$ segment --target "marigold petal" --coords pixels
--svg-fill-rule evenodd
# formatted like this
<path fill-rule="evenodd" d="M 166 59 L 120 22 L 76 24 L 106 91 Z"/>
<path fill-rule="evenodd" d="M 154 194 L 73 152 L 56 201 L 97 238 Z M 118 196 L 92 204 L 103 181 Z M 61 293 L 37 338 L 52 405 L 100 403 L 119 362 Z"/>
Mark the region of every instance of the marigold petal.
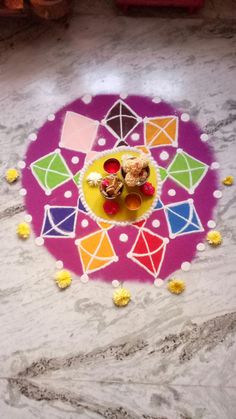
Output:
<path fill-rule="evenodd" d="M 170 292 L 174 294 L 181 294 L 185 289 L 185 282 L 183 280 L 173 279 L 169 281 L 167 287 Z"/>
<path fill-rule="evenodd" d="M 30 234 L 31 231 L 30 226 L 28 223 L 24 222 L 20 223 L 19 223 L 17 227 L 17 234 L 20 238 L 25 240 L 25 239 L 29 238 Z"/>
<path fill-rule="evenodd" d="M 125 306 L 130 302 L 131 296 L 130 291 L 124 288 L 120 288 L 115 291 L 114 290 L 113 297 L 113 301 L 116 306 L 120 307 Z"/>
<path fill-rule="evenodd" d="M 66 270 L 59 270 L 55 275 L 55 279 L 56 283 L 59 288 L 64 289 L 70 286 L 72 281 L 72 278 L 70 272 Z"/>
<path fill-rule="evenodd" d="M 13 168 L 9 168 L 6 172 L 5 177 L 8 183 L 10 183 L 10 184 L 15 182 L 19 177 L 19 173 L 17 169 Z"/>
<path fill-rule="evenodd" d="M 218 231 L 212 230 L 208 232 L 207 236 L 207 240 L 210 245 L 217 246 L 221 244 L 222 242 L 222 237 L 220 232 Z"/>
<path fill-rule="evenodd" d="M 227 186 L 231 186 L 234 182 L 234 177 L 230 175 L 230 176 L 225 177 L 222 182 L 223 184 Z"/>

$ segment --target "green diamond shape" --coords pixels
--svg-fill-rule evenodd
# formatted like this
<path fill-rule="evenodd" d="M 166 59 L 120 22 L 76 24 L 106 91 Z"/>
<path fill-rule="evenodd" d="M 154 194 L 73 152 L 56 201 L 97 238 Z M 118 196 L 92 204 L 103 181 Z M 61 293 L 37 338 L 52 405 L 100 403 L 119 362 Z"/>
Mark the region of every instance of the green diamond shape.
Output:
<path fill-rule="evenodd" d="M 162 181 L 164 182 L 168 175 L 168 173 L 166 169 L 164 168 L 159 166 L 159 170 L 160 176 Z"/>
<path fill-rule="evenodd" d="M 186 153 L 182 151 L 175 155 L 174 159 L 170 165 L 167 170 L 170 178 L 175 181 L 179 184 L 190 193 L 193 193 L 196 188 L 202 180 L 208 170 L 208 166 L 204 163 Z"/>
<path fill-rule="evenodd" d="M 42 188 L 46 191 L 52 191 L 66 182 L 71 179 L 71 173 L 67 166 L 67 165 L 64 159 L 58 151 L 55 151 L 39 159 L 31 164 L 31 169 L 34 176 Z"/>
<path fill-rule="evenodd" d="M 73 180 L 78 187 L 80 175 L 80 171 L 79 171 L 73 176 Z"/>

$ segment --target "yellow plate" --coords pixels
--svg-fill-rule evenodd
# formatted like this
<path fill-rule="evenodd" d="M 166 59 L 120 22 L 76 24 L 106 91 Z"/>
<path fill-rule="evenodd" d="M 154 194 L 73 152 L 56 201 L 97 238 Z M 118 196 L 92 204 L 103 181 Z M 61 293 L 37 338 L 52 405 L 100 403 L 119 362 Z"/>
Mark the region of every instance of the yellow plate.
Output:
<path fill-rule="evenodd" d="M 85 166 L 80 179 L 80 193 L 82 196 L 82 202 L 88 210 L 90 215 L 93 218 L 98 221 L 108 221 L 115 224 L 135 222 L 140 219 L 145 218 L 145 214 L 150 215 L 151 210 L 157 200 L 157 195 L 159 183 L 158 169 L 156 164 L 153 159 L 150 159 L 150 174 L 148 181 L 155 187 L 156 193 L 150 197 L 142 195 L 138 187 L 129 188 L 125 183 L 121 196 L 115 200 L 120 204 L 120 211 L 116 214 L 112 216 L 109 215 L 104 211 L 103 206 L 105 199 L 101 194 L 99 187 L 91 187 L 86 180 L 88 176 L 91 172 L 99 172 L 104 178 L 107 174 L 103 168 L 105 160 L 112 158 L 118 159 L 121 164 L 122 155 L 139 156 L 141 153 L 134 148 L 121 147 L 118 151 L 111 150 L 94 159 Z M 135 192 L 140 194 L 142 198 L 142 206 L 136 211 L 132 211 L 128 210 L 125 204 L 125 198 L 130 192 Z M 121 171 L 116 174 L 122 179 Z"/>

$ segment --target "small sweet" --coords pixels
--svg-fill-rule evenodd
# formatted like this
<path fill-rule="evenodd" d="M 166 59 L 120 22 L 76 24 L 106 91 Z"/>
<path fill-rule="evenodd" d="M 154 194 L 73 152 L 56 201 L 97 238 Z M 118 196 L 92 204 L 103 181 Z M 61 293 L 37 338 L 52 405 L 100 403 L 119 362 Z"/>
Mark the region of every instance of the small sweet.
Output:
<path fill-rule="evenodd" d="M 153 196 L 155 193 L 155 187 L 149 182 L 144 183 L 141 187 L 140 185 L 140 190 L 144 195 L 149 196 Z"/>
<path fill-rule="evenodd" d="M 17 229 L 17 233 L 18 237 L 24 240 L 28 239 L 30 235 L 31 229 L 30 230 L 30 225 L 28 223 L 24 222 L 23 222 L 19 224 L 18 223 Z"/>
<path fill-rule="evenodd" d="M 139 175 L 139 179 L 140 183 L 141 183 L 145 182 L 148 176 L 148 172 L 145 167 L 144 169 L 142 169 Z"/>
<path fill-rule="evenodd" d="M 149 175 L 150 171 L 149 166 L 149 161 L 146 155 L 144 154 L 140 154 L 142 155 L 135 157 L 137 156 L 124 155 L 122 158 L 122 165 L 123 175 L 125 179 L 125 183 L 126 183 L 128 187 L 132 187 L 139 186 L 144 183 L 147 179 Z"/>
<path fill-rule="evenodd" d="M 6 171 L 5 177 L 8 183 L 13 183 L 19 178 L 19 174 L 18 170 L 14 168 L 11 168 Z"/>
<path fill-rule="evenodd" d="M 222 237 L 220 232 L 213 230 L 212 230 L 208 232 L 207 236 L 207 240 L 209 244 L 213 246 L 217 246 L 221 244 L 222 242 Z"/>
<path fill-rule="evenodd" d="M 171 293 L 176 294 L 181 294 L 185 289 L 185 282 L 183 280 L 173 279 L 168 282 L 167 288 Z"/>
<path fill-rule="evenodd" d="M 125 180 L 126 184 L 130 187 L 135 187 L 137 184 L 137 176 L 134 175 L 130 172 L 128 172 L 125 177 Z"/>
<path fill-rule="evenodd" d="M 234 177 L 232 176 L 228 176 L 224 178 L 222 182 L 224 185 L 229 186 L 233 185 L 234 181 Z"/>
<path fill-rule="evenodd" d="M 113 301 L 115 305 L 119 307 L 123 307 L 127 305 L 129 303 L 131 299 L 131 295 L 130 291 L 125 288 L 120 288 L 115 291 L 114 290 L 113 297 Z"/>
<path fill-rule="evenodd" d="M 91 186 L 98 186 L 100 183 L 102 179 L 102 177 L 100 173 L 96 172 L 91 172 L 88 176 L 86 180 L 87 180 L 88 184 Z"/>
<path fill-rule="evenodd" d="M 109 200 L 105 201 L 104 205 L 103 206 L 104 210 L 106 213 L 106 214 L 110 215 L 114 215 L 118 213 L 120 209 L 119 204 L 115 201 L 107 201 Z"/>
<path fill-rule="evenodd" d="M 114 199 L 118 197 L 121 193 L 123 188 L 123 182 L 115 175 L 110 175 L 103 179 L 100 185 L 100 190 L 103 196 L 108 199 Z"/>
<path fill-rule="evenodd" d="M 70 272 L 66 270 L 59 270 L 55 275 L 55 280 L 57 285 L 60 289 L 64 289 L 70 286 L 72 281 L 72 278 Z"/>

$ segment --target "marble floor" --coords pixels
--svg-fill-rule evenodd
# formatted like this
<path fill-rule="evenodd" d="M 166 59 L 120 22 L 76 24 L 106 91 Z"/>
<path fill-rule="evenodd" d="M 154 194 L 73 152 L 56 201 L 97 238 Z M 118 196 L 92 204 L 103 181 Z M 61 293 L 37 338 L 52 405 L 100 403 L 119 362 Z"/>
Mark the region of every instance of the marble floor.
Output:
<path fill-rule="evenodd" d="M 23 244 L 16 239 L 15 231 L 24 214 L 22 198 L 18 194 L 19 184 L 9 187 L 3 180 L 0 197 L 1 240 L 0 317 L 1 336 L 0 355 L 0 419 L 72 419 L 76 418 L 159 419 L 236 419 L 236 312 L 235 261 L 236 225 L 235 220 L 236 200 L 235 187 L 225 189 L 216 214 L 217 228 L 223 233 L 223 246 L 213 250 L 209 248 L 197 257 L 190 272 L 181 273 L 187 284 L 186 292 L 178 298 L 169 294 L 165 286 L 159 289 L 149 285 L 128 284 L 134 301 L 124 310 L 114 309 L 112 302 L 112 286 L 100 282 L 82 284 L 77 278 L 65 293 L 58 292 L 52 279 L 56 262 L 44 249 L 34 246 L 32 238 Z M 168 11 L 154 12 L 149 11 L 145 17 L 135 10 L 125 17 L 113 8 L 110 1 L 78 1 L 74 15 L 68 24 L 21 21 L 0 21 L 0 118 L 1 174 L 3 179 L 6 168 L 15 165 L 24 154 L 28 143 L 28 134 L 40 127 L 50 113 L 83 94 L 122 92 L 157 95 L 189 114 L 211 135 L 210 142 L 221 165 L 221 177 L 235 173 L 236 133 L 236 28 L 235 1 L 208 1 L 205 10 L 196 15 Z"/>

